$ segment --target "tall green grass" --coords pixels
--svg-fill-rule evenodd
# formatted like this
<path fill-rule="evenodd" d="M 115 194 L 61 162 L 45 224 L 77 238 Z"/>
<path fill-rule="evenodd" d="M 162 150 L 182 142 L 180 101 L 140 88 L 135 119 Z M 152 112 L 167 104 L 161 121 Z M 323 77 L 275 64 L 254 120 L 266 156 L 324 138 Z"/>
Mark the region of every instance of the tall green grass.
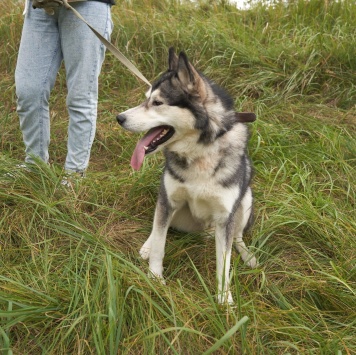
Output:
<path fill-rule="evenodd" d="M 255 225 L 246 238 L 258 256 L 261 266 L 254 271 L 247 268 L 236 253 L 233 264 L 232 291 L 237 305 L 227 309 L 216 304 L 214 243 L 208 234 L 169 233 L 164 266 L 167 286 L 157 284 L 146 276 L 147 264 L 138 258 L 138 250 L 149 234 L 163 160 L 160 155 L 148 158 L 140 172 L 133 172 L 128 165 L 137 136 L 120 129 L 115 121 L 115 114 L 141 101 L 147 88 L 108 53 L 100 79 L 100 96 L 98 128 L 87 179 L 68 191 L 60 184 L 66 151 L 67 115 L 65 105 L 66 91 L 64 73 L 60 72 L 51 100 L 52 124 L 51 167 L 40 164 L 30 172 L 14 169 L 24 156 L 22 139 L 19 131 L 13 77 L 23 18 L 17 3 L 0 2 L 0 87 L 2 94 L 0 106 L 0 350 L 6 354 L 326 354 L 356 354 L 356 287 L 355 159 L 356 155 L 356 4 L 352 1 L 291 1 L 288 7 L 280 3 L 268 8 L 261 5 L 247 11 L 239 11 L 225 1 L 200 1 L 196 3 L 160 0 L 120 1 L 113 9 L 114 31 L 112 40 L 136 64 L 149 80 L 153 80 L 167 67 L 167 50 L 171 46 L 184 50 L 201 71 L 228 89 L 235 99 L 236 110 L 255 111 L 259 117 L 251 127 L 250 153 L 254 164 Z"/>

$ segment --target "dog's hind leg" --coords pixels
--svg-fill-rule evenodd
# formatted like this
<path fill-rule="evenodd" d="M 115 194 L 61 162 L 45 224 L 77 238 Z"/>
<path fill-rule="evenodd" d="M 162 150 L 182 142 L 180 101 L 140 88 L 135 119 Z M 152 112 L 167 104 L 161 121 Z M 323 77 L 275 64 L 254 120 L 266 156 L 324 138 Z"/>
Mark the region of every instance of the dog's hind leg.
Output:
<path fill-rule="evenodd" d="M 171 227 L 177 230 L 189 233 L 192 232 L 202 231 L 206 228 L 205 224 L 201 222 L 194 218 L 188 205 L 189 204 L 184 204 L 181 208 L 174 213 L 173 218 L 171 223 Z"/>
<path fill-rule="evenodd" d="M 235 214 L 235 228 L 234 245 L 240 254 L 242 259 L 246 264 L 252 268 L 256 268 L 258 264 L 255 257 L 249 250 L 245 244 L 243 240 L 243 232 L 248 225 L 252 216 L 252 193 L 249 187 L 244 196 L 239 207 Z"/>

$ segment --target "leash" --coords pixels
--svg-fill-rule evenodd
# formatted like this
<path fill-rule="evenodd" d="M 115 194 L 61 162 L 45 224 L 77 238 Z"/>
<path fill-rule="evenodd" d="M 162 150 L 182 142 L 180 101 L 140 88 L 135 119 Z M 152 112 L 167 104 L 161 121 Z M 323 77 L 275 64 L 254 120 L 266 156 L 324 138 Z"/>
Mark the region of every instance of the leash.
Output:
<path fill-rule="evenodd" d="M 79 12 L 70 5 L 69 5 L 67 0 L 63 0 L 63 6 L 70 10 L 82 21 L 88 26 L 99 39 L 123 65 L 124 65 L 134 74 L 143 81 L 150 87 L 152 87 L 150 83 L 145 77 L 122 53 L 110 42 L 104 37 L 84 19 Z M 87 1 L 85 0 L 76 0 L 79 1 Z"/>

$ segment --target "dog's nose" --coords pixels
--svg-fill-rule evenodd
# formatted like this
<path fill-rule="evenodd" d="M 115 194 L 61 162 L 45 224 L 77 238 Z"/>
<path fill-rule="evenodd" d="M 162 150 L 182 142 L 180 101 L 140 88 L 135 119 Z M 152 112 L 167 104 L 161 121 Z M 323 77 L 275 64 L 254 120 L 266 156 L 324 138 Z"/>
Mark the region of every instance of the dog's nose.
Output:
<path fill-rule="evenodd" d="M 120 115 L 116 115 L 118 116 L 116 117 L 119 124 L 122 125 L 126 120 L 126 119 L 125 115 L 121 114 L 118 114 Z"/>

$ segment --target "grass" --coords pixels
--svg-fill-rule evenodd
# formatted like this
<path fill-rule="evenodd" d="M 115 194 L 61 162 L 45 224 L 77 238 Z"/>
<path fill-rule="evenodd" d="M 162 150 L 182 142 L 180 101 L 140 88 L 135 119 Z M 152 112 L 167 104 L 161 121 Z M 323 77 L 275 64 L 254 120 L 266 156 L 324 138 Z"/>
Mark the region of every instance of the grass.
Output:
<path fill-rule="evenodd" d="M 355 166 L 356 148 L 356 4 L 352 1 L 292 1 L 289 7 L 278 3 L 273 7 L 258 6 L 248 11 L 239 11 L 224 1 L 199 2 L 195 5 L 173 1 L 119 1 L 113 9 L 114 31 L 112 39 L 151 81 L 165 70 L 169 45 L 185 50 L 197 67 L 229 90 L 235 99 L 236 110 L 257 112 L 258 119 L 251 127 L 250 153 L 255 167 L 254 188 L 256 221 L 247 239 L 258 256 L 261 266 L 256 270 L 247 269 L 236 254 L 233 264 L 232 289 L 237 305 L 229 310 L 215 303 L 215 259 L 214 244 L 207 234 L 188 235 L 170 232 L 166 249 L 165 268 L 167 286 L 159 285 L 146 276 L 147 264 L 138 257 L 139 248 L 149 234 L 163 160 L 161 155 L 150 157 L 140 172 L 132 172 L 128 162 L 138 136 L 120 130 L 115 121 L 115 114 L 141 101 L 146 87 L 108 53 L 102 72 L 97 134 L 87 178 L 69 193 L 60 184 L 66 151 L 67 115 L 65 105 L 66 91 L 64 73 L 60 72 L 51 100 L 52 125 L 51 168 L 40 163 L 31 173 L 14 170 L 14 166 L 22 161 L 24 148 L 19 130 L 13 77 L 23 18 L 16 3 L 0 3 L 0 86 L 3 98 L 0 103 L 0 348 L 4 354 L 323 354 L 356 354 L 355 288 L 356 276 Z"/>

